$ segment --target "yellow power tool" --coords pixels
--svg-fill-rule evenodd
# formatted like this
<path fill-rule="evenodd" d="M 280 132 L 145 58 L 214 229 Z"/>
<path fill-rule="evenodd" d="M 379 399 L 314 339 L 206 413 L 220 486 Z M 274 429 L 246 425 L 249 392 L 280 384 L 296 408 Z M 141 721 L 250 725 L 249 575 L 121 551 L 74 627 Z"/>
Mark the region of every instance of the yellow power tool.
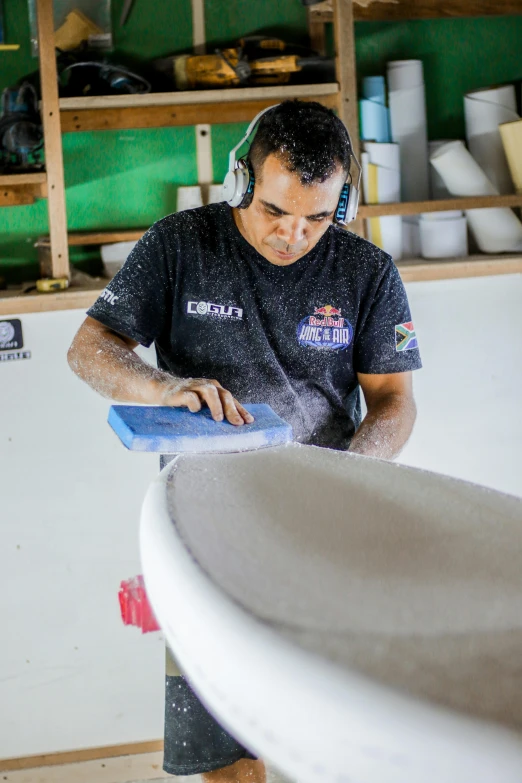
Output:
<path fill-rule="evenodd" d="M 288 46 L 283 40 L 257 37 L 251 37 L 241 39 L 238 46 L 219 50 L 212 54 L 199 55 L 187 54 L 164 58 L 155 62 L 156 68 L 174 80 L 176 87 L 180 90 L 225 88 L 243 85 L 271 85 L 288 83 L 292 75 L 305 69 L 310 70 L 332 65 L 333 71 L 333 61 L 316 55 L 303 56 L 295 53 L 285 54 Z"/>

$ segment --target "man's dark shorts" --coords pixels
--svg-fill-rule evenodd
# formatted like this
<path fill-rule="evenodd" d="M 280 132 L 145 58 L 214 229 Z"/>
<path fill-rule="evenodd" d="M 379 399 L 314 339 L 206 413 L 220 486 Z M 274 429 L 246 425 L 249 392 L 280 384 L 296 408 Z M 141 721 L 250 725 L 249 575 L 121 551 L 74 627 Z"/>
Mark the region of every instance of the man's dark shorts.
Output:
<path fill-rule="evenodd" d="M 244 758 L 256 758 L 219 725 L 206 709 L 192 690 L 184 677 L 166 675 L 164 755 L 163 768 L 166 773 L 180 776 L 200 774 L 228 766 Z"/>
<path fill-rule="evenodd" d="M 231 765 L 244 758 L 257 759 L 239 743 L 213 718 L 200 701 L 183 676 L 179 676 L 177 665 L 171 654 L 167 651 L 167 666 L 165 700 L 164 758 L 163 767 L 164 771 L 170 774 L 180 776 L 200 774 Z M 164 467 L 173 459 L 175 455 L 160 455 L 160 468 Z"/>

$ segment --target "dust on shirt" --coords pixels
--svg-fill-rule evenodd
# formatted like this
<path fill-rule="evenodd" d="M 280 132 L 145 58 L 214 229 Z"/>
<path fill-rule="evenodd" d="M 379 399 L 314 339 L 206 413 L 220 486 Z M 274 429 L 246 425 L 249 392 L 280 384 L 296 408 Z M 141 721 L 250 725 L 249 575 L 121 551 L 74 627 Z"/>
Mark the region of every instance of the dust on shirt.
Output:
<path fill-rule="evenodd" d="M 405 289 L 392 259 L 377 247 L 358 236 L 332 225 L 310 252 L 289 266 L 275 266 L 258 253 L 243 237 L 234 223 L 231 207 L 222 203 L 170 215 L 152 226 L 138 242 L 127 261 L 87 313 L 106 326 L 146 346 L 155 344 L 159 367 L 177 377 L 215 378 L 242 403 L 267 403 L 292 425 L 297 442 L 346 450 L 362 418 L 357 373 L 379 374 L 405 372 L 422 367 Z"/>

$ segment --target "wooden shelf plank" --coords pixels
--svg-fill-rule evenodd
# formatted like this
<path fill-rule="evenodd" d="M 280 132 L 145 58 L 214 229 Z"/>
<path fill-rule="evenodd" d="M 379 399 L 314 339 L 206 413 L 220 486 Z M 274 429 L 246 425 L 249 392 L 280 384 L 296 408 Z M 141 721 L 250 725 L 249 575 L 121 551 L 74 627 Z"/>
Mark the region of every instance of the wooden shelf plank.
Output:
<path fill-rule="evenodd" d="M 13 290 L 0 292 L 0 316 L 41 312 L 77 309 L 86 310 L 93 304 L 109 280 L 99 279 L 94 281 L 92 287 L 72 287 L 65 291 L 56 293 L 40 293 L 33 291 L 23 294 Z"/>
<path fill-rule="evenodd" d="M 339 90 L 337 83 L 325 83 L 308 85 L 284 85 L 264 87 L 251 87 L 228 89 L 181 91 L 162 93 L 151 93 L 143 95 L 124 95 L 81 97 L 61 98 L 59 102 L 60 109 L 64 111 L 80 111 L 96 109 L 137 108 L 157 106 L 165 106 L 169 107 L 191 105 L 234 103 L 246 101 L 276 101 L 291 98 L 321 97 L 338 94 Z"/>
<path fill-rule="evenodd" d="M 367 218 L 391 215 L 409 215 L 442 211 L 475 209 L 493 207 L 515 207 L 522 206 L 522 194 L 515 194 L 491 196 L 464 197 L 418 202 L 402 202 L 383 204 L 363 205 L 359 206 L 358 217 Z"/>
<path fill-rule="evenodd" d="M 68 235 L 68 246 L 97 245 L 108 244 L 127 241 L 136 241 L 141 238 L 147 229 L 142 229 L 97 231 L 81 232 L 70 232 Z M 51 239 L 47 236 L 40 236 L 36 243 L 36 247 L 48 247 Z"/>
<path fill-rule="evenodd" d="M 375 0 L 367 5 L 360 5 L 354 0 L 354 21 L 385 21 L 439 18 L 455 18 L 485 16 L 517 15 L 522 14 L 522 5 L 520 0 L 475 0 L 473 3 L 467 0 Z M 314 24 L 332 22 L 333 16 L 331 0 L 311 7 L 310 12 L 310 22 Z"/>
<path fill-rule="evenodd" d="M 409 282 L 432 281 L 438 280 L 488 276 L 494 276 L 510 274 L 522 274 L 522 254 L 518 255 L 481 256 L 471 256 L 467 258 L 440 260 L 417 259 L 398 262 L 398 268 L 402 279 L 405 283 Z"/>
<path fill-rule="evenodd" d="M 45 172 L 25 172 L 23 173 L 5 175 L 0 175 L 0 187 L 25 185 L 32 184 L 45 184 L 47 181 L 47 176 Z"/>
<path fill-rule="evenodd" d="M 194 104 L 170 106 L 151 106 L 145 111 L 140 107 L 134 107 L 79 110 L 73 111 L 65 110 L 61 112 L 61 124 L 62 132 L 70 132 L 123 129 L 138 129 L 182 126 L 202 124 L 221 124 L 250 121 L 263 109 L 274 104 L 274 98 L 252 101 L 243 101 L 235 103 L 222 103 Z M 301 100 L 316 100 L 332 108 L 337 108 L 337 94 L 322 96 L 312 95 Z"/>
<path fill-rule="evenodd" d="M 424 259 L 407 260 L 398 263 L 399 272 L 404 282 L 432 281 L 444 279 L 466 278 L 512 274 L 522 274 L 522 255 L 506 255 L 493 256 L 471 256 L 467 258 L 429 261 Z M 57 293 L 41 294 L 34 291 L 24 294 L 14 291 L 0 291 L 0 316 L 73 309 L 86 309 L 91 306 L 109 281 L 101 278 L 93 281 L 92 286 L 72 287 L 66 291 Z"/>
<path fill-rule="evenodd" d="M 53 753 L 0 760 L 0 772 L 25 770 L 53 766 L 62 766 L 68 764 L 77 764 L 95 760 L 146 754 L 163 751 L 163 740 L 148 741 L 108 746 L 96 747 L 77 750 Z"/>

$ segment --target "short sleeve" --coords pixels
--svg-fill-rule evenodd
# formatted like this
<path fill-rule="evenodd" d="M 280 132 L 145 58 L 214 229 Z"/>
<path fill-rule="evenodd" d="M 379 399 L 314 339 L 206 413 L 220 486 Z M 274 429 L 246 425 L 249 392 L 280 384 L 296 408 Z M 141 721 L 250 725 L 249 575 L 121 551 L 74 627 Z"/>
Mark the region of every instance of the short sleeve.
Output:
<path fill-rule="evenodd" d="M 358 324 L 354 348 L 354 365 L 357 372 L 369 374 L 385 374 L 411 371 L 422 367 L 417 337 L 411 314 L 406 292 L 397 268 L 390 257 L 383 256 L 383 262 L 377 280 L 371 288 L 362 308 Z"/>
<path fill-rule="evenodd" d="M 162 334 L 165 328 L 172 297 L 172 288 L 169 272 L 169 262 L 162 234 L 157 226 L 153 226 L 142 237 L 131 252 L 126 262 L 103 291 L 92 307 L 88 310 L 87 315 L 97 320 L 109 328 L 134 340 L 147 347 Z"/>

